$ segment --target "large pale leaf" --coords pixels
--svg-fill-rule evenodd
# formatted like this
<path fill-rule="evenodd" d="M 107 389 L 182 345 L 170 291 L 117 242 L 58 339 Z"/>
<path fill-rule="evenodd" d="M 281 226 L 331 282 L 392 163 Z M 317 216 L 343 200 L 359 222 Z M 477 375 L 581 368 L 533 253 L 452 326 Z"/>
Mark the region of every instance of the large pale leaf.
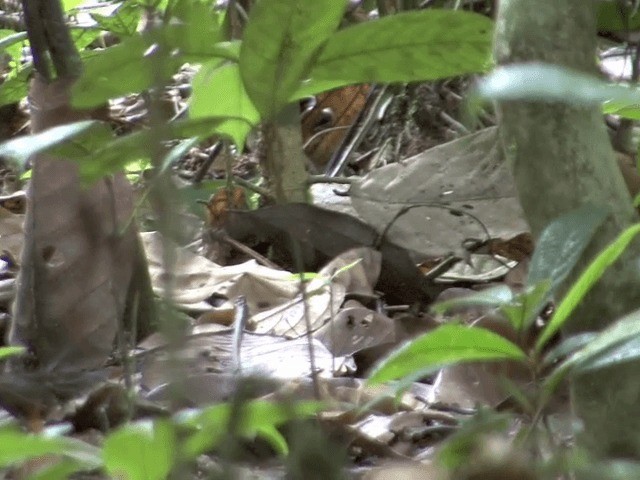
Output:
<path fill-rule="evenodd" d="M 517 199 L 513 178 L 504 159 L 496 128 L 492 127 L 435 147 L 399 163 L 391 164 L 374 170 L 351 186 L 350 193 L 351 202 L 360 217 L 379 232 L 385 232 L 385 237 L 410 251 L 419 252 L 420 257 L 445 255 L 453 251 L 462 255 L 461 246 L 466 238 L 483 238 L 487 235 L 486 228 L 492 238 L 510 238 L 528 230 L 521 207 Z M 423 204 L 421 208 L 416 208 L 396 218 L 402 207 L 409 204 Z M 452 211 L 472 213 L 480 222 L 475 221 L 470 217 L 454 215 Z M 447 208 L 443 208 L 442 199 L 446 199 Z"/>
<path fill-rule="evenodd" d="M 240 71 L 247 92 L 260 113 L 266 118 L 274 115 L 286 104 L 301 80 L 307 75 L 317 51 L 331 34 L 337 29 L 347 4 L 345 0 L 262 0 L 253 6 L 244 34 L 240 57 Z"/>
<path fill-rule="evenodd" d="M 314 83 L 319 82 L 322 89 L 334 88 L 348 84 L 372 82 L 406 82 L 438 79 L 483 71 L 489 66 L 493 24 L 484 16 L 466 12 L 443 10 L 424 11 L 403 13 L 364 23 L 339 31 L 328 40 L 310 74 L 311 81 L 300 88 L 306 94 L 317 93 Z"/>
<path fill-rule="evenodd" d="M 447 365 L 465 362 L 496 360 L 526 360 L 526 354 L 516 345 L 497 334 L 482 328 L 467 327 L 462 325 L 444 325 L 412 341 L 394 352 L 377 367 L 368 380 L 370 384 L 374 384 L 397 379 Z"/>

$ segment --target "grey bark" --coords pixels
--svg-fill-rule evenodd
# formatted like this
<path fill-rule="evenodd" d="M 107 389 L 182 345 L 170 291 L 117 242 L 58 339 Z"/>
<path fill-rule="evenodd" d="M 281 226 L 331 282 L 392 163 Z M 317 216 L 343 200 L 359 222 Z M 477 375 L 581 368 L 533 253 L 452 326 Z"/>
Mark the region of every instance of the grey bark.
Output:
<path fill-rule="evenodd" d="M 588 108 L 541 102 L 514 102 L 502 102 L 499 107 L 501 136 L 506 155 L 514 175 L 520 200 L 535 238 L 539 236 L 545 226 L 560 215 L 586 204 L 609 207 L 611 213 L 605 223 L 598 231 L 566 285 L 570 285 L 597 253 L 637 219 L 609 142 L 599 107 Z M 595 73 L 596 21 L 594 0 L 502 0 L 498 10 L 495 44 L 495 54 L 498 64 L 540 61 L 566 66 L 586 73 Z M 575 378 L 572 387 L 572 400 L 576 414 L 583 420 L 584 429 L 578 440 L 594 455 L 613 458 L 640 458 L 640 401 L 639 361 Z M 622 258 L 611 268 L 586 298 L 565 329 L 564 334 L 600 329 L 640 306 L 640 276 L 637 259 L 640 255 L 640 243 L 635 241 Z"/>

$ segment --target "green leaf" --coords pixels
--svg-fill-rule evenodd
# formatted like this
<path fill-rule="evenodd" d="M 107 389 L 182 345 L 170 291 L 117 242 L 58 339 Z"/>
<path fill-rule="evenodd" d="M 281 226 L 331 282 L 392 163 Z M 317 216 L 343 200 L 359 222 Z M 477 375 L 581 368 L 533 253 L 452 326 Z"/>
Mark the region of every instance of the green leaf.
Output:
<path fill-rule="evenodd" d="M 594 76 L 553 65 L 538 63 L 528 63 L 505 66 L 496 68 L 480 82 L 476 90 L 471 96 L 471 102 L 477 96 L 498 101 L 550 101 L 567 104 L 589 106 L 612 100 L 625 103 L 640 103 L 640 94 L 637 90 L 619 85 L 610 85 Z"/>
<path fill-rule="evenodd" d="M 230 119 L 224 122 L 218 127 L 217 131 L 230 137 L 240 150 L 244 147 L 247 135 L 250 131 L 260 120 L 259 114 L 248 96 L 240 78 L 239 68 L 237 64 L 228 64 L 221 66 L 214 64 L 204 64 L 193 79 L 189 113 L 191 118 L 195 119 L 211 117 L 235 117 L 239 119 Z"/>
<path fill-rule="evenodd" d="M 170 167 L 181 159 L 193 148 L 198 144 L 198 137 L 181 141 L 169 151 L 162 162 L 161 168 L 159 173 L 163 173 L 167 172 Z"/>
<path fill-rule="evenodd" d="M 574 335 L 573 335 L 561 341 L 559 345 L 555 346 L 545 353 L 544 357 L 541 363 L 541 368 L 548 368 L 561 359 L 574 353 L 588 344 L 595 338 L 597 334 L 593 332 L 586 332 Z"/>
<path fill-rule="evenodd" d="M 121 428 L 104 439 L 103 454 L 105 469 L 112 476 L 120 479 L 135 480 L 162 480 L 166 479 L 174 463 L 177 445 L 174 428 L 169 422 L 163 421 L 141 421 Z"/>
<path fill-rule="evenodd" d="M 0 29 L 0 51 L 4 52 L 10 55 L 14 61 L 19 61 L 22 53 L 22 42 L 28 39 L 26 32 L 16 32 L 12 30 Z"/>
<path fill-rule="evenodd" d="M 131 36 L 136 34 L 138 25 L 139 25 L 141 16 L 141 7 L 134 2 L 124 2 L 113 12 L 109 15 L 104 15 L 92 12 L 91 16 L 100 29 L 108 31 L 122 38 Z"/>
<path fill-rule="evenodd" d="M 633 120 L 640 120 L 640 105 L 636 104 L 629 104 L 618 102 L 610 101 L 606 101 L 603 106 L 603 114 L 617 115 L 621 117 Z"/>
<path fill-rule="evenodd" d="M 185 61 L 184 48 L 188 47 L 191 37 L 181 25 L 171 25 L 153 31 L 146 35 L 134 35 L 127 38 L 121 43 L 103 50 L 94 51 L 84 56 L 84 69 L 81 77 L 72 87 L 72 103 L 75 108 L 89 108 L 101 105 L 111 98 L 120 97 L 130 93 L 146 90 L 160 81 L 167 81 L 171 76 Z M 168 45 L 161 62 L 154 56 L 162 54 L 163 50 L 154 47 L 160 40 Z M 177 48 L 181 54 L 168 54 L 169 48 Z M 162 65 L 162 71 L 158 71 L 158 65 Z M 211 47 L 212 52 L 218 47 Z M 225 55 L 229 48 L 224 48 Z"/>
<path fill-rule="evenodd" d="M 597 12 L 598 32 L 616 32 L 625 33 L 629 30 L 636 30 L 640 29 L 640 13 L 636 11 L 634 15 L 629 15 L 625 22 L 624 18 L 621 14 L 620 8 L 621 8 L 620 2 L 616 1 L 598 1 Z M 632 13 L 628 3 L 621 7 L 625 8 L 628 14 Z"/>
<path fill-rule="evenodd" d="M 302 79 L 306 76 L 319 49 L 337 28 L 343 16 L 347 4 L 347 0 L 261 0 L 252 7 L 248 23 L 245 29 L 240 55 L 240 73 L 250 98 L 263 118 L 269 118 L 277 114 L 290 98 Z"/>
<path fill-rule="evenodd" d="M 489 438 L 497 432 L 505 432 L 513 422 L 512 414 L 502 413 L 498 413 L 491 409 L 484 409 L 480 408 L 478 413 L 462 421 L 459 429 L 456 429 L 438 449 L 436 456 L 438 463 L 450 470 L 455 470 L 461 467 L 470 465 L 476 459 L 479 441 L 484 441 Z"/>
<path fill-rule="evenodd" d="M 89 108 L 101 105 L 110 99 L 145 90 L 153 84 L 154 80 L 149 62 L 143 59 L 144 54 L 150 46 L 150 42 L 140 34 L 125 39 L 122 43 L 106 49 L 93 52 L 85 58 L 83 74 L 77 82 L 72 86 L 72 105 L 76 108 Z M 162 77 L 166 79 L 170 75 L 166 74 Z"/>
<path fill-rule="evenodd" d="M 100 36 L 101 31 L 96 28 L 71 28 L 70 32 L 73 42 L 77 49 L 81 51 L 81 57 L 84 58 L 89 53 L 86 51 L 82 51 L 84 49 L 88 46 Z"/>
<path fill-rule="evenodd" d="M 206 202 L 210 199 L 211 195 L 215 194 L 218 190 L 227 186 L 226 179 L 204 181 L 195 185 L 189 184 L 177 190 L 179 203 L 185 207 L 191 213 L 205 221 L 206 216 L 205 209 L 201 202 Z M 245 189 L 245 196 L 250 195 Z"/>
<path fill-rule="evenodd" d="M 82 121 L 48 129 L 42 132 L 36 134 L 15 138 L 0 144 L 0 156 L 6 157 L 15 160 L 23 167 L 29 157 L 35 154 L 61 144 L 81 135 L 86 134 L 94 129 L 100 128 L 100 122 L 94 121 Z"/>
<path fill-rule="evenodd" d="M 539 239 L 530 265 L 527 282 L 528 285 L 533 285 L 545 280 L 551 280 L 553 292 L 565 280 L 576 264 L 598 228 L 604 221 L 608 213 L 606 209 L 587 204 L 557 218 L 545 228 Z"/>
<path fill-rule="evenodd" d="M 129 162 L 150 158 L 151 151 L 150 146 L 155 139 L 152 131 L 144 130 L 125 136 L 117 138 L 107 143 L 103 142 L 99 147 L 93 148 L 81 155 L 73 154 L 68 150 L 69 146 L 65 145 L 66 150 L 55 151 L 60 155 L 69 160 L 76 162 L 79 166 L 79 175 L 82 183 L 90 184 L 106 175 L 121 171 Z M 217 133 L 217 128 L 227 119 L 213 118 L 205 118 L 174 122 L 167 125 L 166 139 L 191 138 L 205 138 Z"/>
<path fill-rule="evenodd" d="M 60 436 L 49 436 L 24 433 L 12 427 L 0 428 L 0 467 L 6 467 L 17 464 L 36 457 L 47 455 L 62 455 L 75 461 L 79 467 L 86 469 L 94 469 L 101 466 L 100 452 L 97 448 L 79 440 Z"/>
<path fill-rule="evenodd" d="M 182 442 L 182 454 L 185 459 L 193 459 L 203 452 L 217 445 L 228 433 L 229 424 L 232 413 L 238 416 L 235 434 L 241 437 L 251 439 L 259 436 L 271 443 L 275 450 L 283 454 L 287 453 L 286 443 L 282 437 L 274 428 L 290 420 L 308 417 L 322 410 L 324 405 L 318 402 L 301 402 L 285 405 L 263 401 L 253 401 L 242 404 L 236 412 L 230 404 L 215 405 L 200 411 L 181 412 L 176 417 L 176 422 L 184 426 L 194 429 L 193 433 Z"/>
<path fill-rule="evenodd" d="M 458 307 L 475 306 L 498 307 L 510 302 L 513 300 L 514 296 L 510 288 L 506 286 L 500 286 L 491 288 L 466 296 L 439 302 L 431 306 L 431 310 L 437 314 L 443 314 L 452 309 Z"/>
<path fill-rule="evenodd" d="M 0 348 L 0 360 L 4 360 L 6 358 L 14 356 L 18 356 L 23 355 L 26 351 L 25 347 L 19 346 L 8 346 Z"/>
<path fill-rule="evenodd" d="M 228 48 L 229 42 L 223 44 L 217 43 L 224 39 L 221 28 L 222 22 L 221 15 L 211 9 L 208 3 L 193 1 L 183 2 L 185 7 L 173 12 L 180 21 L 165 28 L 165 38 L 170 47 L 178 49 L 182 63 L 203 63 L 209 61 L 214 57 L 228 58 L 229 52 Z"/>
<path fill-rule="evenodd" d="M 0 86 L 0 106 L 18 102 L 27 96 L 28 92 L 28 82 L 33 70 L 32 64 L 28 64 L 10 73 L 5 80 Z"/>
<path fill-rule="evenodd" d="M 513 301 L 500 307 L 500 311 L 508 318 L 511 324 L 517 331 L 522 332 L 527 330 L 534 322 L 541 310 L 548 301 L 550 296 L 551 281 L 545 280 L 531 286 L 527 286 L 524 291 L 516 296 Z"/>
<path fill-rule="evenodd" d="M 302 86 L 292 97 L 299 98 L 301 93 L 309 94 L 316 81 L 325 90 L 356 83 L 378 82 L 383 83 L 435 80 L 453 76 L 485 71 L 490 64 L 493 23 L 486 17 L 468 12 L 433 9 L 403 13 L 360 24 L 339 31 L 328 40 L 310 74 L 311 81 Z"/>
<path fill-rule="evenodd" d="M 640 358 L 640 319 L 640 312 L 636 311 L 617 321 L 598 334 L 581 349 L 576 352 L 555 369 L 545 383 L 549 385 L 556 385 L 565 375 L 579 373 L 598 369 Z"/>
<path fill-rule="evenodd" d="M 82 5 L 86 0 L 62 0 L 62 5 L 65 12 L 67 12 Z"/>
<path fill-rule="evenodd" d="M 614 241 L 599 254 L 587 268 L 573 285 L 560 304 L 549 322 L 537 340 L 535 348 L 536 352 L 540 353 L 543 347 L 549 340 L 562 326 L 567 320 L 575 308 L 591 288 L 600 278 L 609 266 L 617 260 L 620 255 L 624 252 L 628 245 L 640 232 L 640 224 L 636 224 L 628 228 Z"/>
<path fill-rule="evenodd" d="M 486 329 L 459 325 L 443 325 L 428 333 L 419 337 L 400 348 L 387 357 L 374 371 L 368 380 L 368 384 L 376 384 L 401 378 L 422 371 L 450 364 L 478 361 L 501 360 L 526 360 L 526 354 L 517 346 L 501 336 Z"/>

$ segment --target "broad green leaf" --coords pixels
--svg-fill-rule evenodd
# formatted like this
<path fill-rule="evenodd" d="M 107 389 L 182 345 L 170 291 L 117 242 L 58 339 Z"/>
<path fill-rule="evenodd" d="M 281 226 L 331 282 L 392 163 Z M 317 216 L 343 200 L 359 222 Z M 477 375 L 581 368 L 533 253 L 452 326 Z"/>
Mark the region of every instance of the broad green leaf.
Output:
<path fill-rule="evenodd" d="M 89 54 L 84 49 L 99 37 L 101 32 L 98 28 L 71 28 L 70 33 L 74 44 L 79 51 L 81 51 L 81 58 Z"/>
<path fill-rule="evenodd" d="M 422 371 L 451 364 L 466 362 L 500 360 L 526 360 L 526 354 L 517 346 L 501 336 L 486 329 L 459 325 L 443 325 L 428 333 L 413 340 L 388 356 L 374 371 L 368 380 L 368 384 L 376 384 L 401 378 Z"/>
<path fill-rule="evenodd" d="M 203 19 L 199 27 L 195 28 L 191 25 L 171 25 L 154 30 L 148 34 L 130 36 L 118 45 L 99 51 L 92 52 L 83 57 L 85 61 L 83 74 L 72 88 L 72 103 L 75 108 L 89 108 L 104 104 L 107 100 L 148 89 L 160 81 L 166 81 L 183 64 L 187 62 L 198 63 L 217 60 L 218 64 L 225 58 L 236 59 L 239 45 L 233 42 L 217 42 L 221 34 L 215 19 L 209 16 Z M 161 62 L 157 60 L 158 49 L 154 47 L 160 39 L 167 48 Z M 164 72 L 158 72 L 157 68 L 160 63 Z"/>
<path fill-rule="evenodd" d="M 544 306 L 548 302 L 550 295 L 550 288 L 551 282 L 544 280 L 532 286 L 527 286 L 524 291 L 516 296 L 513 301 L 500 307 L 500 311 L 506 316 L 513 327 L 520 332 L 526 331 L 533 323 Z"/>
<path fill-rule="evenodd" d="M 237 117 L 236 121 L 232 119 L 223 122 L 217 129 L 219 133 L 229 135 L 239 149 L 243 149 L 247 135 L 250 131 L 260 120 L 260 116 L 247 94 L 241 81 L 239 69 L 237 64 L 228 64 L 221 66 L 214 64 L 204 64 L 193 79 L 189 113 L 191 118 L 196 119 L 213 116 L 222 117 Z"/>
<path fill-rule="evenodd" d="M 589 106 L 612 100 L 625 103 L 640 103 L 640 92 L 634 89 L 619 85 L 611 85 L 593 76 L 554 65 L 538 63 L 528 63 L 505 66 L 496 68 L 480 82 L 476 90 L 472 95 L 472 103 L 475 95 L 497 101 L 511 101 L 515 100 L 530 101 L 550 101 L 574 105 Z"/>
<path fill-rule="evenodd" d="M 640 311 L 636 311 L 617 321 L 598 334 L 581 349 L 576 352 L 558 366 L 546 380 L 543 387 L 545 391 L 552 391 L 559 382 L 567 375 L 602 368 L 623 362 L 634 360 L 640 358 L 640 318 Z"/>
<path fill-rule="evenodd" d="M 155 78 L 148 60 L 143 60 L 144 53 L 150 46 L 150 42 L 141 35 L 136 35 L 125 39 L 122 43 L 100 51 L 96 51 L 85 57 L 83 74 L 72 88 L 72 105 L 76 108 L 89 108 L 104 104 L 109 99 L 148 89 L 153 83 Z M 165 72 L 162 79 L 168 79 L 169 73 Z"/>
<path fill-rule="evenodd" d="M 24 433 L 12 427 L 0 428 L 0 468 L 18 464 L 32 458 L 51 454 L 64 456 L 76 461 L 80 467 L 87 469 L 99 468 L 102 464 L 99 449 L 79 440 L 61 436 L 53 437 L 37 434 Z"/>
<path fill-rule="evenodd" d="M 74 123 L 51 128 L 39 133 L 22 137 L 18 137 L 0 144 L 0 156 L 6 157 L 16 161 L 23 166 L 29 157 L 35 154 L 61 144 L 81 135 L 87 134 L 93 129 L 100 128 L 100 122 L 94 121 L 82 121 Z"/>
<path fill-rule="evenodd" d="M 86 0 L 62 0 L 62 5 L 65 12 L 67 12 L 82 5 L 82 4 L 86 2 Z"/>
<path fill-rule="evenodd" d="M 597 256 L 573 285 L 557 308 L 551 319 L 539 337 L 536 343 L 535 350 L 539 353 L 552 336 L 558 331 L 567 320 L 575 308 L 591 288 L 600 278 L 609 266 L 617 260 L 620 255 L 624 252 L 628 245 L 640 232 L 640 224 L 636 224 L 628 228 L 614 241 Z"/>
<path fill-rule="evenodd" d="M 620 10 L 621 6 L 619 1 L 598 1 L 597 12 L 598 32 L 615 32 L 624 33 L 630 30 L 636 30 L 640 29 L 640 13 L 636 12 L 632 16 L 632 7 L 627 4 L 621 7 L 626 9 L 628 14 L 626 21 Z"/>
<path fill-rule="evenodd" d="M 327 89 L 356 83 L 379 82 L 384 83 L 434 80 L 454 76 L 485 71 L 490 64 L 493 23 L 486 17 L 468 12 L 433 9 L 403 13 L 360 24 L 339 31 L 328 40 L 310 74 L 311 82 L 300 87 L 307 91 L 310 84 L 323 81 L 322 88 Z"/>
<path fill-rule="evenodd" d="M 455 298 L 437 303 L 431 306 L 432 311 L 437 314 L 443 314 L 452 309 L 458 307 L 475 306 L 498 307 L 510 302 L 513 300 L 514 296 L 509 287 L 505 286 L 498 286 L 498 287 L 486 289 L 464 297 Z"/>
<path fill-rule="evenodd" d="M 68 150 L 60 152 L 56 149 L 56 154 L 66 153 L 63 158 L 76 162 L 79 166 L 79 175 L 82 182 L 89 184 L 105 176 L 122 170 L 127 164 L 131 162 L 150 158 L 151 150 L 150 146 L 154 140 L 154 133 L 145 129 L 126 136 L 117 138 L 107 143 L 103 143 L 99 148 L 91 149 L 89 154 L 77 155 L 73 154 Z M 227 119 L 213 118 L 204 118 L 175 122 L 167 125 L 166 139 L 191 138 L 202 138 L 209 137 L 217 133 L 217 128 Z M 65 149 L 70 148 L 66 144 Z"/>
<path fill-rule="evenodd" d="M 307 76 L 318 50 L 337 28 L 343 16 L 347 4 L 347 0 L 261 0 L 252 7 L 243 38 L 240 55 L 240 71 L 243 82 L 249 96 L 264 119 L 272 117 L 287 103 L 302 79 Z"/>
<path fill-rule="evenodd" d="M 477 455 L 478 445 L 478 441 L 484 441 L 489 438 L 497 432 L 504 432 L 509 429 L 509 425 L 513 425 L 513 418 L 512 414 L 504 413 L 498 413 L 491 409 L 484 409 L 480 408 L 478 413 L 460 423 L 460 428 L 455 430 L 439 447 L 437 453 L 437 460 L 439 464 L 450 470 L 455 470 L 462 466 L 468 466 L 470 462 L 474 462 Z"/>
<path fill-rule="evenodd" d="M 10 55 L 14 60 L 19 61 L 22 53 L 22 42 L 28 39 L 26 32 L 16 32 L 12 30 L 0 29 L 0 51 L 4 52 Z"/>
<path fill-rule="evenodd" d="M 168 152 L 164 159 L 162 163 L 161 168 L 159 173 L 165 173 L 172 165 L 176 163 L 186 155 L 190 150 L 196 146 L 198 142 L 198 138 L 189 138 L 191 139 L 182 140 Z"/>
<path fill-rule="evenodd" d="M 26 349 L 21 346 L 7 346 L 0 348 L 0 360 L 2 360 L 9 357 L 22 355 L 22 354 L 26 353 Z"/>
<path fill-rule="evenodd" d="M 174 464 L 177 448 L 176 436 L 173 426 L 167 421 L 143 421 L 124 426 L 107 437 L 104 442 L 103 449 L 104 466 L 107 472 L 115 478 L 130 480 L 165 480 Z"/>
<path fill-rule="evenodd" d="M 592 371 L 617 365 L 626 362 L 640 360 L 640 338 L 639 337 L 628 338 L 602 351 L 590 358 L 575 366 L 574 373 L 580 373 Z"/>
<path fill-rule="evenodd" d="M 290 420 L 308 417 L 322 410 L 325 406 L 318 402 L 303 402 L 288 404 L 280 404 L 263 401 L 252 401 L 244 404 L 233 414 L 238 415 L 235 433 L 241 437 L 251 439 L 260 436 L 271 443 L 275 450 L 282 454 L 286 454 L 288 450 L 285 441 L 274 428 Z M 200 411 L 188 411 L 179 413 L 176 417 L 176 422 L 187 427 L 194 429 L 194 433 L 188 435 L 182 443 L 182 454 L 185 459 L 192 459 L 203 452 L 217 445 L 228 433 L 229 424 L 233 409 L 230 404 L 223 404 L 210 407 Z"/>
<path fill-rule="evenodd" d="M 128 37 L 136 34 L 142 12 L 140 6 L 133 2 L 124 2 L 113 12 L 109 15 L 104 15 L 92 12 L 91 16 L 100 29 L 108 31 L 122 38 Z"/>
<path fill-rule="evenodd" d="M 545 228 L 538 241 L 529 269 L 527 284 L 533 285 L 545 280 L 551 280 L 553 292 L 565 280 L 580 258 L 584 250 L 592 238 L 595 232 L 605 219 L 608 213 L 606 209 L 587 204 L 556 219 Z"/>
<path fill-rule="evenodd" d="M 282 456 L 288 455 L 289 449 L 287 442 L 283 435 L 279 432 L 275 425 L 265 425 L 256 428 L 256 437 L 260 437 L 270 444 L 276 453 Z"/>
<path fill-rule="evenodd" d="M 166 29 L 166 39 L 171 48 L 177 48 L 182 58 L 182 62 L 199 63 L 211 61 L 213 57 L 218 57 L 223 52 L 227 52 L 218 44 L 223 38 L 221 28 L 222 22 L 220 14 L 213 11 L 208 3 L 195 1 L 181 2 L 185 7 L 172 11 L 179 21 Z M 226 58 L 227 53 L 223 53 L 222 57 Z"/>
<path fill-rule="evenodd" d="M 633 120 L 640 120 L 640 105 L 636 103 L 637 104 L 627 104 L 618 102 L 608 101 L 603 106 L 603 113 L 606 114 L 617 115 L 621 117 Z"/>
<path fill-rule="evenodd" d="M 541 368 L 548 368 L 552 366 L 561 359 L 574 353 L 588 344 L 595 338 L 597 334 L 593 332 L 586 332 L 571 336 L 561 341 L 561 343 L 545 353 L 541 363 Z"/>
<path fill-rule="evenodd" d="M 92 127 L 86 131 L 58 145 L 46 150 L 50 154 L 59 158 L 67 160 L 85 159 L 90 158 L 92 154 L 98 151 L 114 140 L 114 135 L 110 127 L 107 123 L 96 121 Z"/>
<path fill-rule="evenodd" d="M 18 102 L 27 96 L 28 92 L 28 82 L 33 70 L 32 64 L 28 64 L 10 73 L 2 84 L 0 84 L 0 106 Z"/>
<path fill-rule="evenodd" d="M 196 185 L 190 184 L 178 189 L 177 191 L 179 204 L 184 206 L 189 212 L 203 220 L 206 220 L 206 209 L 202 203 L 208 201 L 212 195 L 222 188 L 226 188 L 227 184 L 226 178 L 225 179 L 211 180 L 202 182 Z M 249 196 L 251 193 L 245 190 L 245 196 Z"/>

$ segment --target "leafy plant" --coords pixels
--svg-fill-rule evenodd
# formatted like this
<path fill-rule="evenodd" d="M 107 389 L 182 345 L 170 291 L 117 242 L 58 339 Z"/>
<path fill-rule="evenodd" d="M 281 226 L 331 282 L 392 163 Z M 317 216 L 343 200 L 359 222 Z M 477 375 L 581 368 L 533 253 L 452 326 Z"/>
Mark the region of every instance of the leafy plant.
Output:
<path fill-rule="evenodd" d="M 24 433 L 11 426 L 0 429 L 0 467 L 16 466 L 32 459 L 47 456 L 51 459 L 45 470 L 38 472 L 39 478 L 67 478 L 70 474 L 82 471 L 100 469 L 112 476 L 132 480 L 160 480 L 166 478 L 175 466 L 182 462 L 193 461 L 199 454 L 218 447 L 224 442 L 228 442 L 230 434 L 249 440 L 260 437 L 268 441 L 280 455 L 286 455 L 288 451 L 287 442 L 277 428 L 290 420 L 306 418 L 322 410 L 324 406 L 317 402 L 304 402 L 281 405 L 263 401 L 253 401 L 242 404 L 238 413 L 238 424 L 231 433 L 229 427 L 235 406 L 228 404 L 222 404 L 202 409 L 179 412 L 170 419 L 146 420 L 128 424 L 110 433 L 100 449 L 84 442 L 62 436 L 58 430 L 50 429 L 38 435 Z"/>
<path fill-rule="evenodd" d="M 372 373 L 368 382 L 374 384 L 396 379 L 421 377 L 443 366 L 472 361 L 516 361 L 531 369 L 535 378 L 541 378 L 535 410 L 539 412 L 562 380 L 585 371 L 603 368 L 640 357 L 640 344 L 637 340 L 640 329 L 640 312 L 632 313 L 601 332 L 570 337 L 545 354 L 543 350 L 568 319 L 583 297 L 640 232 L 640 223 L 627 229 L 592 261 L 590 265 L 568 291 L 538 337 L 532 349 L 528 351 L 499 335 L 482 328 L 452 324 L 444 325 L 410 342 L 391 354 Z M 598 227 L 606 218 L 606 211 L 587 206 L 559 218 L 546 228 L 541 237 L 531 264 L 529 277 L 524 293 L 512 296 L 507 287 L 500 287 L 460 300 L 454 300 L 433 306 L 436 312 L 443 312 L 455 306 L 472 304 L 496 307 L 520 333 L 526 331 L 562 281 L 574 267 L 579 257 Z M 566 255 L 558 255 L 558 252 L 572 252 Z"/>
<path fill-rule="evenodd" d="M 136 34 L 122 26 L 131 24 L 143 10 L 142 3 L 126 0 L 110 16 L 111 21 L 97 14 L 92 15 L 100 26 L 122 36 L 122 43 L 99 51 L 83 51 L 84 73 L 73 89 L 73 105 L 79 108 L 95 107 L 112 98 L 147 90 L 164 81 L 184 63 L 202 64 L 200 70 L 194 79 L 189 121 L 168 137 L 201 139 L 216 135 L 228 137 L 241 149 L 250 129 L 261 121 L 274 117 L 284 106 L 301 98 L 340 86 L 365 82 L 405 82 L 436 79 L 483 71 L 489 66 L 492 24 L 489 19 L 472 13 L 443 10 L 414 11 L 338 30 L 347 1 L 301 2 L 297 0 L 261 0 L 252 11 L 242 41 L 226 41 L 222 30 L 223 16 L 212 10 L 210 2 L 169 1 L 160 14 L 163 21 L 155 27 Z M 81 177 L 87 182 L 122 169 L 125 165 L 148 156 L 148 137 L 143 131 L 121 138 L 101 138 L 98 143 L 84 148 L 84 155 L 70 155 L 82 164 Z M 0 89 L 0 100 L 15 101 L 10 79 Z M 28 157 L 26 149 L 21 155 L 19 143 L 3 151 L 11 158 Z M 155 58 L 162 57 L 163 71 L 157 71 Z M 188 131 L 195 124 L 201 126 Z"/>

